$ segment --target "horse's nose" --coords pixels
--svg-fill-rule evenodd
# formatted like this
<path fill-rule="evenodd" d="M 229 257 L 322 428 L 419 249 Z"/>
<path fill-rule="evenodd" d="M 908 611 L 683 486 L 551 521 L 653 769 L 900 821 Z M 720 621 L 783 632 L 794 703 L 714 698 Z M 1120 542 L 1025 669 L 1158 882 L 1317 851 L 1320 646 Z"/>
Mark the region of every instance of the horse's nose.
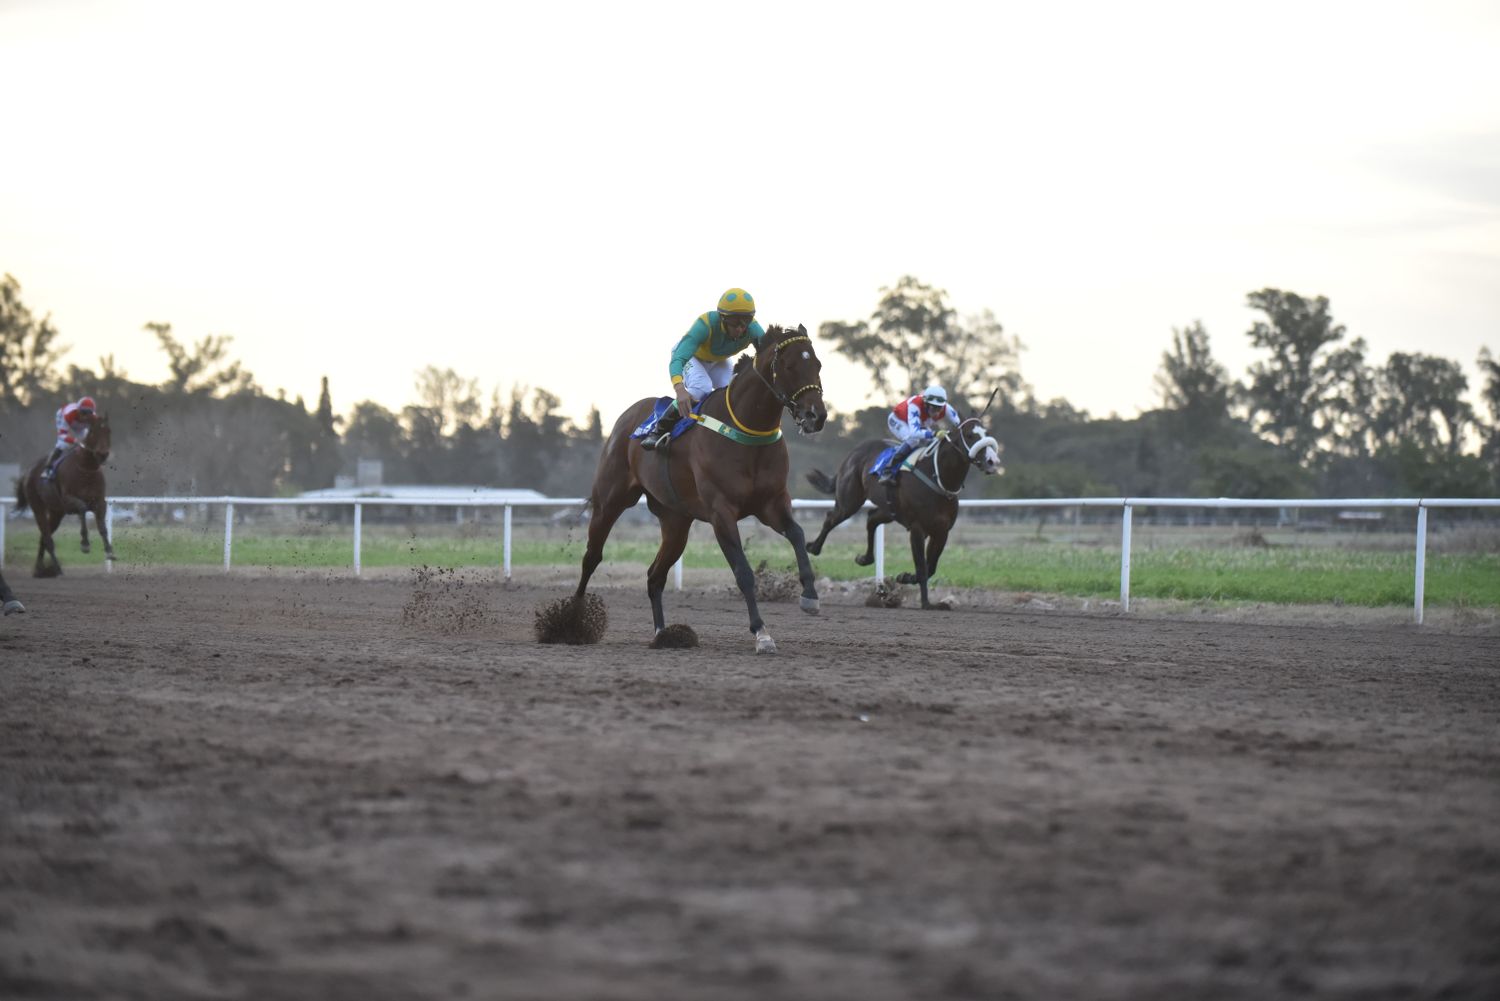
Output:
<path fill-rule="evenodd" d="M 815 402 L 809 409 L 802 423 L 803 429 L 809 433 L 815 433 L 822 430 L 826 422 L 827 416 L 826 408 L 819 402 Z"/>

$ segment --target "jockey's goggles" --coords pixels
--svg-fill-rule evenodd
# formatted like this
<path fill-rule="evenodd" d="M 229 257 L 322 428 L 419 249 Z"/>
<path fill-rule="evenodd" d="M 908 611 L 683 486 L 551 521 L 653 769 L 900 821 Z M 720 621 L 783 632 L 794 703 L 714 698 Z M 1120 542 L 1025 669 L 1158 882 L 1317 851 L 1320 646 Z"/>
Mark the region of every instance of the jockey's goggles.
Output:
<path fill-rule="evenodd" d="M 731 313 L 721 313 L 721 321 L 727 324 L 732 323 L 748 326 L 753 321 L 754 317 L 754 313 L 743 313 L 739 314 Z"/>

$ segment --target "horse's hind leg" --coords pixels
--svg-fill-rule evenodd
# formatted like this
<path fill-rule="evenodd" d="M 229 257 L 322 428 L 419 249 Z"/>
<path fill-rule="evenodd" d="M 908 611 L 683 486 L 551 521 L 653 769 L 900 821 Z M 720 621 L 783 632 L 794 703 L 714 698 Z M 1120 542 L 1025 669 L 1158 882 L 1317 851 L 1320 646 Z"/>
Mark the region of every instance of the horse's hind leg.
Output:
<path fill-rule="evenodd" d="M 849 517 L 852 512 L 845 512 L 836 504 L 825 517 L 819 533 L 815 539 L 805 545 L 806 553 L 813 555 L 820 555 L 824 543 L 831 531 Z"/>
<path fill-rule="evenodd" d="M 661 527 L 661 544 L 654 560 L 648 569 L 647 589 L 652 609 L 654 629 L 659 634 L 665 627 L 663 595 L 668 570 L 678 561 L 686 547 L 693 519 L 664 509 L 657 512 Z"/>
<path fill-rule="evenodd" d="M 623 512 L 635 504 L 643 493 L 642 488 L 637 487 L 601 497 L 597 491 L 592 503 L 593 515 L 589 522 L 587 543 L 582 561 L 581 575 L 575 597 L 582 599 L 592 575 L 602 561 L 604 545 L 614 525 Z"/>
<path fill-rule="evenodd" d="M 60 512 L 55 513 L 49 512 L 44 515 L 39 513 L 38 520 L 41 530 L 38 553 L 34 570 L 34 577 L 47 577 L 60 576 L 63 572 L 55 551 L 54 534 L 62 522 L 64 515 Z M 50 568 L 47 561 L 50 557 Z"/>
<path fill-rule="evenodd" d="M 81 543 L 81 552 L 85 554 L 90 553 L 91 549 L 88 527 L 88 509 L 79 512 L 80 521 Z M 102 522 L 99 522 L 101 529 L 102 533 Z"/>
<path fill-rule="evenodd" d="M 874 561 L 874 542 L 876 529 L 881 525 L 891 523 L 895 518 L 886 508 L 878 507 L 869 512 L 866 523 L 867 541 L 867 547 L 866 552 L 855 557 L 856 564 L 863 566 L 871 565 Z"/>

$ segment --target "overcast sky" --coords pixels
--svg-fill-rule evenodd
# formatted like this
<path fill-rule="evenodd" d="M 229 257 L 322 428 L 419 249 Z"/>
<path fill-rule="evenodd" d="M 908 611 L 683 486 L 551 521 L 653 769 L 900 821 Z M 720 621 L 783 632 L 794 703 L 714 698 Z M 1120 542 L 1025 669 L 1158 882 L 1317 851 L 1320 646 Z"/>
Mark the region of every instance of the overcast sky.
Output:
<path fill-rule="evenodd" d="M 1020 368 L 1041 399 L 1063 397 L 1094 414 L 1131 416 L 1158 403 L 1151 381 L 1174 330 L 1201 318 L 1216 356 L 1239 378 L 1253 360 L 1245 295 L 1266 286 L 1330 298 L 1335 318 L 1369 342 L 1371 362 L 1417 350 L 1461 361 L 1476 391 L 1479 347 L 1500 353 L 1500 4 L 1492 2 L 1014 3 L 940 2 L 558 3 L 0 0 L 0 94 L 5 95 L 5 152 L 0 158 L 0 270 L 15 276 L 32 311 L 50 315 L 78 365 L 111 353 L 135 381 L 161 381 L 166 360 L 144 323 L 168 322 L 182 341 L 223 334 L 263 387 L 314 400 L 326 373 L 339 412 L 366 398 L 397 408 L 414 399 L 414 371 L 427 364 L 451 368 L 507 395 L 514 384 L 547 387 L 575 417 L 597 404 L 608 422 L 637 397 L 668 392 L 667 359 L 678 336 L 731 285 L 751 290 L 768 325 L 865 319 L 885 287 L 907 273 L 945 290 L 963 315 L 988 309 L 1026 346 Z M 829 405 L 845 412 L 870 403 L 868 378 L 823 350 Z"/>

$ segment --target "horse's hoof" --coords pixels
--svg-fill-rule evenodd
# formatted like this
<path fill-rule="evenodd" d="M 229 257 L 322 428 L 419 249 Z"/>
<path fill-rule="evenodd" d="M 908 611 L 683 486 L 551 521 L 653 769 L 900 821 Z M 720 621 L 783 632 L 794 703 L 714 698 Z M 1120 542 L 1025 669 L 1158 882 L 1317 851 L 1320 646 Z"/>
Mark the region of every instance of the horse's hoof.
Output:
<path fill-rule="evenodd" d="M 105 557 L 107 561 L 115 561 L 117 557 L 113 552 L 108 552 Z"/>
<path fill-rule="evenodd" d="M 23 604 L 18 600 L 12 599 L 4 603 L 3 610 L 4 615 L 8 615 L 20 613 L 24 613 L 26 610 Z"/>
<path fill-rule="evenodd" d="M 80 548 L 82 553 L 87 554 L 91 552 L 91 546 L 82 543 Z"/>
<path fill-rule="evenodd" d="M 818 598 L 814 597 L 802 597 L 800 600 L 800 607 L 806 614 L 817 615 L 820 611 L 820 603 Z"/>
<path fill-rule="evenodd" d="M 821 555 L 821 544 L 815 543 L 811 543 L 806 546 L 806 550 L 809 555 L 816 556 Z"/>
<path fill-rule="evenodd" d="M 857 565 L 864 566 L 868 566 L 874 562 L 874 556 L 867 554 L 859 554 L 854 557 L 854 560 Z"/>
<path fill-rule="evenodd" d="M 760 631 L 756 633 L 756 654 L 771 653 L 777 653 L 776 645 L 766 629 L 763 626 Z"/>
<path fill-rule="evenodd" d="M 921 583 L 914 574 L 907 572 L 902 572 L 896 576 L 897 582 L 903 584 L 916 584 Z"/>

